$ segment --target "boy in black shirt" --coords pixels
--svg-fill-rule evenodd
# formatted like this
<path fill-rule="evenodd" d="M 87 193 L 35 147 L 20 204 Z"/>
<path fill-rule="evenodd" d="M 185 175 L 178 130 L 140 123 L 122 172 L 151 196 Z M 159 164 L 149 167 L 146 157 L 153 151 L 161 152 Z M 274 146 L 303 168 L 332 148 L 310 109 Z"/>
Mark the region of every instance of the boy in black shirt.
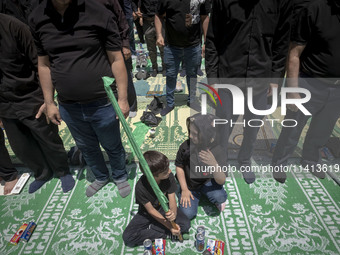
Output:
<path fill-rule="evenodd" d="M 211 203 L 215 204 L 219 211 L 223 211 L 225 207 L 225 202 L 227 198 L 227 194 L 224 188 L 224 184 L 226 179 L 226 174 L 218 169 L 217 166 L 223 168 L 227 163 L 224 150 L 220 145 L 217 145 L 216 131 L 212 124 L 214 116 L 210 114 L 206 115 L 197 114 L 187 119 L 187 123 L 190 139 L 186 140 L 180 147 L 178 151 L 175 163 L 176 167 L 176 177 L 180 184 L 181 190 L 179 196 L 179 208 L 190 220 L 196 216 L 200 198 L 202 194 L 206 196 Z M 215 168 L 215 171 L 209 172 L 202 169 Z"/>
<path fill-rule="evenodd" d="M 142 245 L 145 239 L 149 239 L 153 240 L 157 238 L 164 238 L 177 236 L 182 232 L 188 232 L 190 226 L 190 222 L 186 216 L 178 210 L 175 195 L 175 193 L 177 186 L 175 179 L 169 168 L 169 159 L 163 154 L 156 151 L 146 151 L 144 156 L 157 183 L 162 192 L 166 195 L 169 201 L 169 210 L 166 214 L 161 206 L 156 196 L 145 175 L 141 176 L 137 183 L 135 188 L 136 202 L 139 206 L 138 212 L 134 217 L 126 228 L 123 234 L 123 238 L 125 245 L 133 247 L 133 246 Z M 172 228 L 170 221 L 175 221 L 177 226 L 178 230 Z"/>

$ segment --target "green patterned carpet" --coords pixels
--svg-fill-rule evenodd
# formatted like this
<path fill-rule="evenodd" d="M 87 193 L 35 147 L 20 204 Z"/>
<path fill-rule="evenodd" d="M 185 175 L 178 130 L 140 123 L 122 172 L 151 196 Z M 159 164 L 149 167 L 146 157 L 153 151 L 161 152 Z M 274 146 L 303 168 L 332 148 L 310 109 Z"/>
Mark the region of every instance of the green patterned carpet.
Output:
<path fill-rule="evenodd" d="M 316 179 L 311 174 L 291 174 L 284 185 L 277 183 L 268 173 L 258 174 L 256 182 L 248 186 L 241 177 L 240 172 L 229 174 L 225 185 L 228 195 L 227 205 L 223 214 L 218 214 L 217 210 L 203 200 L 199 209 L 198 216 L 191 222 L 190 239 L 183 243 L 167 241 L 165 254 L 180 254 L 184 255 L 197 254 L 194 244 L 196 227 L 203 224 L 206 228 L 206 237 L 217 238 L 226 241 L 224 254 L 340 254 L 340 187 L 328 176 L 323 180 Z M 116 186 L 111 182 L 92 198 L 85 197 L 85 188 L 94 179 L 91 171 L 72 168 L 77 183 L 73 190 L 66 194 L 62 193 L 59 179 L 54 179 L 34 194 L 28 194 L 28 184 L 19 196 L 0 196 L 0 255 L 15 254 L 94 254 L 135 255 L 143 253 L 143 247 L 131 248 L 125 247 L 122 240 L 122 232 L 138 209 L 134 201 L 134 191 L 127 197 L 123 199 L 119 196 Z M 176 96 L 177 108 L 164 119 L 156 129 L 156 138 L 150 138 L 146 127 L 138 121 L 150 98 L 144 97 L 148 91 L 163 91 L 165 79 L 159 75 L 156 79 L 151 78 L 146 81 L 139 81 L 135 84 L 138 95 L 139 109 L 137 117 L 128 120 L 142 150 L 158 150 L 166 154 L 170 159 L 174 161 L 179 145 L 188 137 L 184 119 L 191 113 L 186 105 L 186 91 Z M 268 165 L 271 157 L 270 147 L 279 133 L 279 129 L 264 127 L 259 134 L 254 157 L 254 165 Z M 30 241 L 26 244 L 21 242 L 16 246 L 9 245 L 9 240 L 22 223 L 32 221 L 37 222 L 37 227 Z M 128 169 L 130 178 L 129 183 L 134 187 L 141 173 L 136 164 L 130 163 Z M 62 126 L 60 132 L 67 150 L 75 144 L 66 127 Z M 235 130 L 231 138 L 232 148 L 231 153 L 237 153 L 241 130 Z M 123 131 L 122 138 L 125 146 L 129 152 L 127 137 Z M 340 122 L 334 130 L 334 135 L 339 136 Z M 329 163 L 329 167 L 340 163 L 339 160 Z M 14 162 L 18 162 L 9 147 Z M 19 171 L 28 171 L 23 167 L 19 167 Z M 301 146 L 301 140 L 297 152 L 298 156 Z M 173 161 L 170 168 L 175 171 Z M 236 166 L 235 161 L 231 160 L 231 164 Z M 291 160 L 297 162 L 297 157 Z"/>

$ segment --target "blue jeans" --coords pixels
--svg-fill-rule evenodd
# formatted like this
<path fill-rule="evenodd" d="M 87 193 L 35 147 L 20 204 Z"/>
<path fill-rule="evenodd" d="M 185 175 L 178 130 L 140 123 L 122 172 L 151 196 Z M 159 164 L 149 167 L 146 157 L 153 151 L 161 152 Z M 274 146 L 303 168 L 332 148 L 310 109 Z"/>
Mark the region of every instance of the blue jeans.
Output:
<path fill-rule="evenodd" d="M 119 122 L 116 118 L 116 114 L 110 102 L 106 99 L 101 99 L 87 104 L 74 103 L 70 104 L 60 103 L 59 106 L 60 113 L 62 118 L 66 123 L 77 145 L 83 154 L 85 160 L 95 176 L 96 180 L 105 181 L 109 179 L 109 172 L 107 167 L 99 144 L 104 148 L 109 158 L 111 167 L 113 180 L 117 182 L 123 181 L 127 179 L 127 174 L 125 166 L 125 152 L 121 142 Z"/>
<path fill-rule="evenodd" d="M 132 16 L 131 18 L 127 18 L 127 22 L 129 27 L 129 40 L 130 48 L 132 55 L 136 55 L 135 41 L 134 36 L 134 22 Z"/>
<path fill-rule="evenodd" d="M 192 102 L 195 101 L 196 89 L 197 70 L 200 64 L 199 60 L 201 55 L 201 46 L 199 45 L 185 48 L 181 48 L 168 45 L 164 47 L 164 63 L 166 67 L 166 92 L 167 104 L 170 108 L 174 106 L 174 92 L 176 88 L 177 77 L 179 69 L 180 64 L 183 60 L 186 70 L 186 77 L 188 89 L 189 91 L 188 102 Z"/>
<path fill-rule="evenodd" d="M 200 198 L 202 194 L 206 196 L 211 203 L 216 204 L 220 204 L 224 203 L 227 199 L 227 193 L 225 190 L 223 185 L 218 185 L 214 179 L 212 179 L 197 190 L 191 190 L 192 195 L 194 196 L 194 200 L 193 201 L 190 197 L 191 207 L 187 206 L 187 208 L 183 207 L 180 203 L 179 206 L 180 210 L 186 215 L 189 220 L 193 219 L 197 214 L 198 206 Z M 178 197 L 178 201 L 180 201 L 181 197 L 181 192 L 180 190 Z"/>

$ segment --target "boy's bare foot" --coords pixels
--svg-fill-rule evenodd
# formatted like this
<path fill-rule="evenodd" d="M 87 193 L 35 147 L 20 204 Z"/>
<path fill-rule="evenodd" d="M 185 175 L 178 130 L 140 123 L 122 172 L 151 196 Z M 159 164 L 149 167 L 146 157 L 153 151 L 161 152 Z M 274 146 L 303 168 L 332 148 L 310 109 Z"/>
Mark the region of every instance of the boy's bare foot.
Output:
<path fill-rule="evenodd" d="M 16 179 L 12 180 L 13 181 L 8 181 L 5 183 L 4 190 L 4 195 L 6 195 L 10 193 L 11 193 L 12 190 L 17 182 L 19 178 L 17 176 Z"/>

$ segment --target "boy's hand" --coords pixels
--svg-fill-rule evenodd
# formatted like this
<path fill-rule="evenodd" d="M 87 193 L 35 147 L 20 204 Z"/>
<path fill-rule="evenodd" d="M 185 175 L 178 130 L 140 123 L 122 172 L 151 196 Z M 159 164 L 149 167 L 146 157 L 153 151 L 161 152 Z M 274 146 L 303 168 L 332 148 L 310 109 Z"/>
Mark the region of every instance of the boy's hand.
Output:
<path fill-rule="evenodd" d="M 194 197 L 190 191 L 191 190 L 185 190 L 187 191 L 182 191 L 181 198 L 180 202 L 184 208 L 187 208 L 187 206 L 191 207 L 191 201 L 190 199 L 194 200 Z"/>
<path fill-rule="evenodd" d="M 208 149 L 209 150 L 203 151 L 203 150 L 199 152 L 199 157 L 201 161 L 205 164 L 209 166 L 216 166 L 217 164 L 217 162 L 212 152 Z"/>
<path fill-rule="evenodd" d="M 180 226 L 179 225 L 175 223 L 175 224 L 177 228 L 178 229 L 172 228 L 170 230 L 172 234 L 172 235 L 177 236 L 179 236 L 181 232 L 180 230 Z"/>
<path fill-rule="evenodd" d="M 176 218 L 176 214 L 175 216 L 174 212 L 169 209 L 169 211 L 165 213 L 166 219 L 171 222 L 172 220 L 173 222 Z"/>

